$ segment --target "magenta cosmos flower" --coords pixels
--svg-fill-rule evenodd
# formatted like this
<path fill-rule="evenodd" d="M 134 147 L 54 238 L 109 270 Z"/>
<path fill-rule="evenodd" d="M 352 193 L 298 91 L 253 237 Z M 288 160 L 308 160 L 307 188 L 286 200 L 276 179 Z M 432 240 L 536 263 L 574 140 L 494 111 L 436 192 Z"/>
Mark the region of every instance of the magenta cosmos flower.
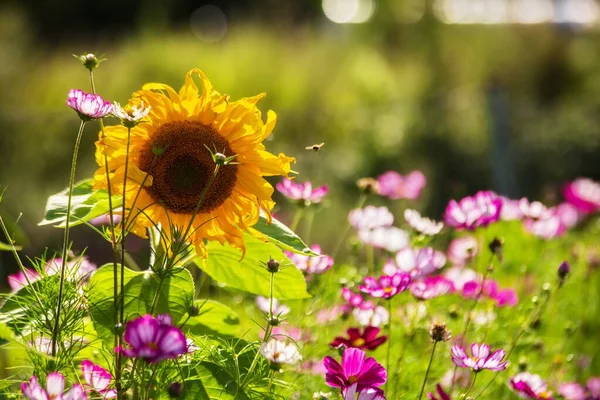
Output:
<path fill-rule="evenodd" d="M 567 400 L 600 400 L 600 377 L 594 377 L 589 379 L 586 386 L 580 385 L 574 382 L 568 383 L 562 383 L 557 392 Z"/>
<path fill-rule="evenodd" d="M 343 391 L 343 400 L 386 400 L 384 393 L 381 389 L 377 388 L 366 388 L 357 393 L 358 389 L 358 385 L 355 383 Z"/>
<path fill-rule="evenodd" d="M 309 205 L 315 203 L 320 203 L 328 191 L 328 187 L 324 185 L 317 188 L 313 189 L 311 181 L 301 183 L 285 178 L 276 185 L 277 190 L 282 194 L 289 199 L 299 201 L 304 205 Z"/>
<path fill-rule="evenodd" d="M 358 328 L 350 328 L 347 330 L 348 338 L 344 337 L 336 337 L 330 344 L 331 347 L 336 348 L 344 344 L 347 347 L 351 347 L 358 348 L 362 350 L 374 350 L 382 344 L 386 342 L 387 336 L 378 336 L 380 332 L 380 328 L 371 326 L 367 326 L 362 331 Z"/>
<path fill-rule="evenodd" d="M 552 400 L 552 392 L 548 390 L 547 385 L 539 375 L 533 374 L 526 372 L 521 372 L 510 379 L 509 384 L 510 388 L 520 397 L 528 399 L 543 400 Z"/>
<path fill-rule="evenodd" d="M 429 400 L 451 400 L 450 395 L 444 391 L 440 384 L 437 384 L 436 387 L 437 396 L 430 392 L 427 395 Z"/>
<path fill-rule="evenodd" d="M 395 171 L 387 171 L 378 177 L 377 179 L 379 186 L 379 194 L 392 199 L 417 199 L 426 184 L 426 177 L 419 171 L 411 171 L 408 175 L 404 176 Z"/>
<path fill-rule="evenodd" d="M 454 291 L 454 286 L 452 281 L 443 276 L 431 276 L 417 281 L 413 281 L 410 286 L 410 290 L 414 297 L 419 300 L 426 300 L 446 294 Z"/>
<path fill-rule="evenodd" d="M 89 388 L 103 396 L 103 398 L 108 399 L 117 398 L 117 390 L 108 388 L 113 378 L 111 374 L 105 369 L 89 360 L 85 360 L 81 362 L 81 367 L 83 378 Z"/>
<path fill-rule="evenodd" d="M 515 290 L 510 288 L 504 289 L 500 289 L 498 283 L 492 279 L 486 279 L 482 284 L 475 280 L 469 281 L 464 284 L 462 288 L 462 293 L 463 297 L 472 298 L 476 298 L 479 294 L 480 290 L 482 295 L 494 300 L 499 307 L 508 306 L 515 306 L 518 302 L 518 296 Z"/>
<path fill-rule="evenodd" d="M 187 352 L 187 345 L 186 338 L 179 328 L 172 326 L 171 316 L 164 314 L 155 318 L 151 315 L 146 315 L 135 319 L 127 323 L 124 335 L 124 340 L 131 347 L 122 349 L 123 354 L 128 357 L 141 358 L 150 363 L 155 363 L 165 359 L 174 358 Z"/>
<path fill-rule="evenodd" d="M 46 389 L 41 387 L 36 377 L 32 376 L 29 382 L 23 382 L 21 386 L 22 392 L 27 399 L 34 400 L 87 400 L 87 395 L 80 384 L 73 385 L 67 392 L 64 392 L 65 386 L 65 379 L 63 375 L 57 372 L 52 372 L 47 375 L 46 382 Z"/>
<path fill-rule="evenodd" d="M 600 183 L 599 183 L 587 178 L 579 178 L 574 181 L 566 185 L 563 189 L 563 194 L 567 202 L 571 203 L 579 210 L 585 213 L 590 213 L 600 209 Z"/>
<path fill-rule="evenodd" d="M 383 275 L 376 279 L 369 276 L 364 278 L 363 284 L 359 286 L 360 291 L 369 294 L 371 297 L 388 299 L 405 290 L 409 287 L 411 280 L 410 275 L 406 273 L 397 273 L 391 276 L 387 275 Z"/>
<path fill-rule="evenodd" d="M 502 199 L 495 193 L 491 191 L 480 191 L 471 197 L 469 196 L 462 199 L 458 202 L 451 200 L 446 209 L 444 216 L 445 225 L 451 226 L 457 229 L 466 229 L 473 230 L 480 226 L 484 227 L 494 222 L 498 221 L 502 207 Z"/>
<path fill-rule="evenodd" d="M 356 348 L 349 348 L 344 351 L 341 364 L 330 356 L 324 357 L 323 364 L 326 370 L 326 384 L 332 387 L 337 387 L 345 390 L 356 383 L 358 392 L 368 388 L 375 388 L 384 384 L 387 380 L 387 371 L 372 357 L 366 358 L 365 352 Z"/>
<path fill-rule="evenodd" d="M 457 367 L 469 368 L 476 372 L 486 369 L 494 371 L 498 371 L 506 369 L 507 361 L 501 362 L 507 353 L 502 349 L 497 350 L 491 354 L 490 348 L 487 344 L 483 343 L 480 345 L 474 342 L 471 347 L 471 352 L 472 356 L 468 356 L 464 349 L 460 345 L 455 345 L 451 347 L 452 360 Z"/>
<path fill-rule="evenodd" d="M 286 255 L 298 269 L 302 271 L 308 275 L 319 274 L 323 273 L 330 269 L 334 262 L 333 258 L 327 255 L 311 256 L 306 256 L 285 251 Z M 322 254 L 322 251 L 319 245 L 313 245 L 310 249 L 317 254 Z"/>
<path fill-rule="evenodd" d="M 68 94 L 67 105 L 76 111 L 83 121 L 89 121 L 93 119 L 103 118 L 108 114 L 112 112 L 112 106 L 110 102 L 104 100 L 101 96 L 94 94 L 84 92 L 80 90 L 71 89 Z"/>
<path fill-rule="evenodd" d="M 81 282 L 86 281 L 96 269 L 96 265 L 92 263 L 85 257 L 79 257 L 67 262 L 66 267 L 66 275 L 68 279 L 72 279 Z M 27 281 L 25 274 L 21 271 L 15 274 L 8 275 L 8 283 L 14 293 L 15 292 L 28 284 L 28 279 L 30 284 L 42 278 L 38 272 L 32 269 L 26 269 Z M 60 272 L 62 264 L 62 258 L 55 258 L 48 260 L 45 266 L 45 276 L 49 276 L 54 275 Z"/>

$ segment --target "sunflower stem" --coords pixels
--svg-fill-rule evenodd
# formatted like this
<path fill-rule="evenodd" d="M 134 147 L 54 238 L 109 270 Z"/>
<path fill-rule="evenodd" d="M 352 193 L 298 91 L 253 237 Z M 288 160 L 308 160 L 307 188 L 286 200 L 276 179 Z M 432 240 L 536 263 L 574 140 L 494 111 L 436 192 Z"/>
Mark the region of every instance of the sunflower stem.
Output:
<path fill-rule="evenodd" d="M 423 395 L 427 380 L 433 360 L 437 344 L 437 341 L 434 341 L 434 342 L 429 362 L 424 378 L 421 389 L 419 397 L 419 400 L 421 400 Z"/>
<path fill-rule="evenodd" d="M 52 356 L 56 357 L 56 347 L 59 334 L 60 315 L 62 310 L 62 302 L 64 287 L 65 273 L 69 244 L 69 227 L 72 202 L 72 192 L 74 184 L 76 167 L 79 149 L 85 124 L 85 121 L 82 120 L 80 125 L 75 144 L 72 160 L 69 185 L 68 199 L 63 242 L 62 261 L 60 274 L 60 278 L 57 309 L 56 312 L 51 344 L 52 352 Z"/>

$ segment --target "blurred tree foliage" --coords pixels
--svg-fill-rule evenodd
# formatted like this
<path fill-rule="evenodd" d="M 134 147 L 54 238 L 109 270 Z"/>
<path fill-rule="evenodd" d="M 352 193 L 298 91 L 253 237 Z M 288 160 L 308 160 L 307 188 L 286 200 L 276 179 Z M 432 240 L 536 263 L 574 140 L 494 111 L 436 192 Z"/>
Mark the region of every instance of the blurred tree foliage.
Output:
<path fill-rule="evenodd" d="M 0 184 L 9 186 L 3 209 L 14 216 L 23 211 L 22 228 L 30 235 L 27 254 L 38 254 L 46 245 L 55 250 L 61 244 L 58 230 L 36 228 L 47 196 L 66 187 L 72 147 L 78 121 L 73 111 L 64 106 L 69 88 L 89 89 L 87 73 L 70 55 L 93 51 L 108 54 L 96 75 L 98 91 L 108 99 L 126 103 L 129 95 L 147 81 L 166 82 L 178 88 L 190 67 L 202 67 L 218 90 L 237 98 L 267 91 L 262 110 L 274 109 L 280 117 L 270 149 L 297 156 L 298 179 L 330 184 L 332 191 L 327 208 L 316 216 L 323 228 L 313 240 L 333 244 L 348 207 L 356 201 L 355 179 L 393 169 L 405 173 L 413 169 L 423 169 L 429 180 L 424 200 L 413 206 L 438 219 L 448 199 L 489 187 L 511 195 L 554 200 L 563 182 L 581 175 L 599 178 L 600 77 L 598 28 L 579 29 L 555 25 L 445 25 L 433 16 L 431 3 L 422 18 L 411 21 L 409 12 L 417 0 L 381 1 L 372 19 L 364 24 L 334 24 L 321 13 L 321 2 L 233 1 L 215 2 L 228 16 L 228 32 L 218 43 L 204 43 L 190 30 L 189 15 L 204 3 L 146 1 L 64 2 L 40 0 L 5 4 L 0 10 L 0 139 Z M 78 178 L 89 176 L 95 169 L 93 151 L 98 127 L 89 123 L 78 168 Z M 325 141 L 326 145 L 318 154 L 305 151 L 304 146 Z"/>

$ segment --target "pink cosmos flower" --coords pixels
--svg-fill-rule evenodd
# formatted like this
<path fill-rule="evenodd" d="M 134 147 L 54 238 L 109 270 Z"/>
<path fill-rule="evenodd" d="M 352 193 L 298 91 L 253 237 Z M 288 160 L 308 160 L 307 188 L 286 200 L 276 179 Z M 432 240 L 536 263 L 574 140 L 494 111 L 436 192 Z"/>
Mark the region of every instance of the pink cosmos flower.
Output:
<path fill-rule="evenodd" d="M 594 377 L 589 379 L 586 386 L 580 385 L 574 382 L 568 383 L 562 383 L 557 392 L 567 400 L 600 400 L 600 377 Z"/>
<path fill-rule="evenodd" d="M 501 220 L 506 221 L 518 220 L 522 219 L 523 215 L 520 208 L 519 204 L 520 200 L 514 200 L 500 195 L 502 202 L 502 207 L 500 217 Z"/>
<path fill-rule="evenodd" d="M 446 225 L 451 226 L 457 229 L 465 229 L 474 230 L 478 227 L 484 227 L 494 222 L 498 221 L 502 207 L 502 199 L 495 193 L 491 191 L 481 191 L 476 193 L 473 197 L 466 197 L 458 202 L 451 200 L 448 205 L 445 212 L 444 219 Z"/>
<path fill-rule="evenodd" d="M 29 382 L 23 382 L 21 386 L 22 393 L 27 399 L 34 400 L 87 400 L 87 395 L 80 384 L 73 385 L 67 392 L 64 392 L 65 386 L 65 379 L 63 375 L 57 372 L 52 372 L 47 375 L 46 382 L 46 389 L 41 387 L 36 377 L 32 376 Z"/>
<path fill-rule="evenodd" d="M 478 372 L 484 369 L 488 369 L 494 371 L 498 371 L 506 369 L 507 361 L 501 362 L 507 353 L 502 349 L 497 350 L 491 354 L 490 348 L 487 344 L 483 343 L 480 345 L 473 343 L 471 347 L 471 352 L 472 356 L 468 356 L 464 349 L 458 345 L 451 346 L 452 362 L 459 367 L 472 369 L 474 372 Z"/>
<path fill-rule="evenodd" d="M 398 272 L 408 273 L 412 279 L 419 279 L 431 274 L 444 266 L 446 262 L 446 258 L 444 254 L 429 247 L 418 249 L 413 249 L 408 247 L 397 252 L 394 261 L 388 260 L 383 268 L 383 272 L 388 275 L 392 275 Z"/>
<path fill-rule="evenodd" d="M 449 260 L 453 265 L 458 266 L 464 266 L 471 262 L 478 253 L 478 244 L 476 239 L 472 236 L 465 236 L 452 240 L 448 247 L 447 254 Z"/>
<path fill-rule="evenodd" d="M 89 387 L 107 399 L 117 398 L 117 393 L 115 389 L 110 389 L 108 388 L 113 378 L 109 372 L 100 366 L 88 360 L 84 360 L 81 364 L 82 375 L 84 380 Z"/>
<path fill-rule="evenodd" d="M 457 291 L 463 292 L 464 286 L 468 283 L 473 281 L 477 283 L 477 280 L 482 278 L 473 270 L 468 268 L 456 267 L 452 267 L 444 271 L 444 276 L 452 282 L 455 289 Z"/>
<path fill-rule="evenodd" d="M 155 318 L 151 315 L 146 315 L 135 319 L 127 323 L 124 334 L 124 340 L 130 347 L 120 349 L 126 357 L 132 357 L 141 358 L 150 363 L 155 363 L 165 359 L 174 358 L 187 352 L 187 345 L 186 338 L 179 328 L 172 326 L 171 316 L 164 314 Z"/>
<path fill-rule="evenodd" d="M 285 178 L 276 185 L 277 190 L 282 194 L 289 199 L 301 201 L 305 205 L 309 205 L 315 203 L 320 203 L 328 192 L 328 187 L 324 185 L 314 189 L 311 182 L 309 181 L 302 183 L 290 180 L 290 179 Z"/>
<path fill-rule="evenodd" d="M 554 214 L 566 228 L 571 228 L 576 225 L 581 221 L 584 214 L 580 211 L 573 205 L 567 202 L 564 202 L 555 207 Z"/>
<path fill-rule="evenodd" d="M 548 208 L 538 201 L 529 202 L 525 197 L 518 202 L 524 218 L 523 225 L 525 230 L 536 236 L 546 239 L 551 239 L 561 235 L 566 231 L 566 227 L 556 213 L 554 208 Z"/>
<path fill-rule="evenodd" d="M 512 289 L 500 289 L 498 283 L 492 279 L 487 279 L 481 284 L 474 280 L 465 283 L 462 289 L 462 296 L 469 298 L 476 298 L 480 290 L 482 295 L 495 300 L 499 307 L 506 306 L 515 306 L 518 302 L 518 294 Z M 483 288 L 480 288 L 482 284 Z"/>
<path fill-rule="evenodd" d="M 410 275 L 405 273 L 397 273 L 391 276 L 387 275 L 381 275 L 378 279 L 368 276 L 363 279 L 363 284 L 358 286 L 361 292 L 368 293 L 371 297 L 388 299 L 405 290 L 409 287 L 411 280 Z"/>
<path fill-rule="evenodd" d="M 431 276 L 417 281 L 413 281 L 410 286 L 410 290 L 414 297 L 419 300 L 426 300 L 446 294 L 454 291 L 453 283 L 448 279 L 442 276 Z"/>
<path fill-rule="evenodd" d="M 66 265 L 66 276 L 81 282 L 86 281 L 96 269 L 96 265 L 92 263 L 85 257 L 78 257 L 78 258 L 68 261 Z M 8 282 L 13 292 L 17 291 L 28 284 L 27 280 L 24 273 L 21 271 L 15 274 L 8 275 Z M 60 272 L 62 265 L 62 258 L 57 257 L 49 260 L 45 266 L 45 275 L 48 276 L 54 275 Z M 32 269 L 26 269 L 30 284 L 42 278 L 37 271 Z"/>
<path fill-rule="evenodd" d="M 360 326 L 370 326 L 379 327 L 388 324 L 389 320 L 389 311 L 385 307 L 381 306 L 374 306 L 371 302 L 371 307 L 367 304 L 357 307 L 352 310 L 352 314 L 353 316 Z"/>
<path fill-rule="evenodd" d="M 371 206 L 367 206 L 363 208 L 358 208 L 350 211 L 348 218 L 349 223 L 358 231 L 369 230 L 384 227 L 388 227 L 392 225 L 394 221 L 394 217 L 387 207 L 383 206 L 379 207 Z"/>
<path fill-rule="evenodd" d="M 351 309 L 344 310 L 342 306 L 337 305 L 329 308 L 323 308 L 318 311 L 316 315 L 316 321 L 320 324 L 327 324 L 334 321 L 338 321 L 341 316 L 345 313 L 343 312 L 347 310 L 346 315 L 350 313 Z"/>
<path fill-rule="evenodd" d="M 104 100 L 101 96 L 94 94 L 84 92 L 80 90 L 71 89 L 68 94 L 67 105 L 76 111 L 81 119 L 84 121 L 89 121 L 93 119 L 103 118 L 112 111 L 112 106 L 110 102 Z"/>
<path fill-rule="evenodd" d="M 374 305 L 371 300 L 365 301 L 363 295 L 354 292 L 345 286 L 342 290 L 342 296 L 347 303 L 354 308 L 359 307 L 372 308 Z"/>
<path fill-rule="evenodd" d="M 387 341 L 387 336 L 378 336 L 381 330 L 378 327 L 368 326 L 362 330 L 358 328 L 349 328 L 347 331 L 348 338 L 337 336 L 330 344 L 331 347 L 336 348 L 344 344 L 347 347 L 354 347 L 363 350 L 374 350 Z"/>
<path fill-rule="evenodd" d="M 290 308 L 286 305 L 280 304 L 278 300 L 274 298 L 273 301 L 273 315 L 280 316 L 286 315 L 290 312 Z M 255 300 L 256 304 L 260 310 L 267 314 L 270 312 L 270 299 L 262 296 L 257 296 Z"/>
<path fill-rule="evenodd" d="M 424 235 L 433 236 L 441 232 L 443 228 L 444 224 L 441 222 L 436 222 L 426 217 L 422 217 L 420 213 L 414 210 L 410 209 L 406 209 L 404 213 L 404 218 L 408 225 L 416 231 Z"/>
<path fill-rule="evenodd" d="M 440 397 L 436 397 L 433 393 L 429 392 L 427 395 L 430 400 L 451 400 L 450 395 L 444 391 L 444 390 L 440 384 L 437 384 L 436 387 L 437 396 L 439 396 Z"/>
<path fill-rule="evenodd" d="M 563 196 L 565 197 L 566 201 L 572 204 L 579 210 L 584 213 L 591 213 L 600 209 L 600 183 L 599 183 L 587 178 L 579 178 L 574 181 L 566 185 L 563 189 Z"/>
<path fill-rule="evenodd" d="M 358 236 L 362 243 L 378 248 L 384 249 L 390 252 L 395 252 L 400 250 L 409 246 L 410 240 L 408 233 L 396 227 L 382 227 L 369 230 L 362 230 L 358 232 Z"/>
<path fill-rule="evenodd" d="M 357 389 L 358 385 L 359 384 L 355 383 L 343 391 L 343 400 L 386 400 L 384 393 L 381 389 L 377 388 L 367 388 L 362 390 L 357 394 Z"/>
<path fill-rule="evenodd" d="M 326 377 L 326 384 L 332 387 L 340 387 L 343 391 L 356 383 L 359 392 L 365 389 L 378 387 L 384 384 L 387 380 L 387 371 L 372 357 L 366 358 L 365 352 L 356 348 L 349 348 L 344 351 L 341 364 L 330 356 L 324 357 L 323 364 L 327 370 Z"/>
<path fill-rule="evenodd" d="M 379 186 L 379 194 L 392 199 L 417 199 L 426 184 L 426 177 L 419 171 L 411 171 L 408 175 L 404 176 L 395 171 L 387 171 L 378 177 L 377 179 Z"/>
<path fill-rule="evenodd" d="M 302 271 L 308 275 L 319 274 L 323 273 L 330 269 L 334 262 L 333 258 L 327 255 L 313 256 L 305 256 L 286 251 L 285 252 L 286 255 L 298 269 Z M 319 245 L 313 245 L 310 249 L 317 254 L 322 254 L 322 251 Z"/>
<path fill-rule="evenodd" d="M 540 400 L 552 400 L 552 392 L 548 390 L 546 384 L 539 375 L 533 374 L 526 372 L 521 372 L 510 379 L 509 384 L 510 388 L 518 395 L 522 398 Z"/>

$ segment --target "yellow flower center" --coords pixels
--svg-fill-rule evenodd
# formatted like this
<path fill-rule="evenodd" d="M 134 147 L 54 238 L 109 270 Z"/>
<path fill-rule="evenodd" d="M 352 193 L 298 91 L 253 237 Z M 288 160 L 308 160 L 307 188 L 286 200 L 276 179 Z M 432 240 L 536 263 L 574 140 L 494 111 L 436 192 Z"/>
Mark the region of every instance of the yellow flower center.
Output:
<path fill-rule="evenodd" d="M 349 377 L 348 380 L 350 384 L 353 384 L 359 380 L 357 376 L 352 375 L 352 376 Z"/>
<path fill-rule="evenodd" d="M 352 343 L 354 347 L 360 347 L 364 345 L 365 344 L 365 340 L 362 338 L 356 338 Z"/>
<path fill-rule="evenodd" d="M 171 211 L 180 214 L 192 214 L 201 198 L 204 191 L 215 169 L 215 165 L 210 152 L 219 152 L 231 157 L 233 153 L 227 140 L 220 135 L 214 128 L 195 121 L 177 121 L 166 123 L 159 127 L 142 150 L 140 156 L 140 169 L 150 174 L 153 179 L 152 185 L 144 188 L 155 201 Z M 237 177 L 237 165 L 231 164 L 220 169 L 214 181 L 208 190 L 199 210 L 200 213 L 207 213 L 217 208 L 229 198 L 235 185 Z"/>
<path fill-rule="evenodd" d="M 387 294 L 391 293 L 393 289 L 394 288 L 389 287 L 385 287 L 387 288 L 384 288 L 384 292 Z"/>
<path fill-rule="evenodd" d="M 153 342 L 149 342 L 146 346 L 152 350 L 158 350 L 159 348 L 157 344 Z"/>

